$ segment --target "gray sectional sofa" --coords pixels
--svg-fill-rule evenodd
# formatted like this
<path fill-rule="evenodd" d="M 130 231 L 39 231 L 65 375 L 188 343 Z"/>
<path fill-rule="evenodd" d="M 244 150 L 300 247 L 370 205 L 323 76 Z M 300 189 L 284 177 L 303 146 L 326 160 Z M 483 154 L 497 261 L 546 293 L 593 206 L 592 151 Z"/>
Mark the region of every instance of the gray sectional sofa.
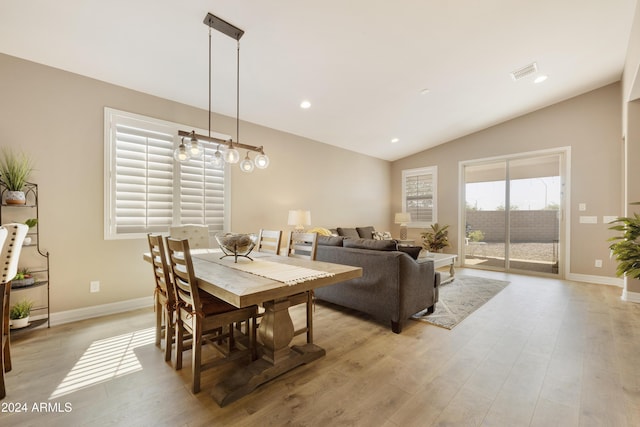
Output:
<path fill-rule="evenodd" d="M 434 270 L 433 261 L 425 259 L 416 260 L 420 248 L 410 248 L 396 247 L 396 242 L 392 240 L 379 240 L 356 238 L 341 236 L 319 236 L 316 259 L 321 261 L 363 267 L 363 277 L 316 289 L 314 294 L 318 300 L 322 300 L 370 314 L 375 318 L 385 322 L 390 322 L 393 332 L 400 333 L 403 326 L 413 314 L 428 308 L 432 311 L 438 299 L 438 289 L 440 282 L 440 274 Z"/>

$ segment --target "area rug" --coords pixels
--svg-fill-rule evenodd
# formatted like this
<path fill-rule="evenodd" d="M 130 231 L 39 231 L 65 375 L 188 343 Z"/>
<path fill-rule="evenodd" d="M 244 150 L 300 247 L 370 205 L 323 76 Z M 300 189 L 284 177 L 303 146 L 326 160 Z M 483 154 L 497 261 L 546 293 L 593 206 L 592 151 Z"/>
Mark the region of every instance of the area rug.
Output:
<path fill-rule="evenodd" d="M 447 329 L 451 329 L 468 316 L 492 298 L 507 286 L 510 282 L 471 276 L 456 276 L 454 280 L 441 286 L 439 292 L 439 300 L 436 304 L 434 313 L 430 314 L 423 312 L 418 313 L 412 317 L 413 319 L 426 322 Z"/>

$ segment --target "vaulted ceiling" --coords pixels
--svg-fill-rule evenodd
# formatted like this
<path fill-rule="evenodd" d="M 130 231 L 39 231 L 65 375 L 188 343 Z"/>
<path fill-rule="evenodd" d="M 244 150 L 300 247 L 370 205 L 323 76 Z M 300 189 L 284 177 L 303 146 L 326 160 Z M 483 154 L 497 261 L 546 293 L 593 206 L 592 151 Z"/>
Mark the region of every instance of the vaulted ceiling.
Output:
<path fill-rule="evenodd" d="M 0 4 L 0 52 L 205 109 L 208 104 L 208 27 L 202 22 L 208 11 L 243 29 L 240 54 L 240 119 L 392 161 L 619 80 L 623 69 L 636 0 L 402 0 L 326 0 L 318 3 L 295 0 L 191 0 L 182 2 L 166 0 L 70 0 L 55 2 L 48 0 L 3 0 Z M 213 111 L 236 117 L 236 41 L 213 31 Z M 509 73 L 535 62 L 539 70 L 515 81 Z M 536 85 L 534 78 L 547 74 L 547 80 Z M 299 107 L 304 99 L 312 104 L 307 110 Z"/>

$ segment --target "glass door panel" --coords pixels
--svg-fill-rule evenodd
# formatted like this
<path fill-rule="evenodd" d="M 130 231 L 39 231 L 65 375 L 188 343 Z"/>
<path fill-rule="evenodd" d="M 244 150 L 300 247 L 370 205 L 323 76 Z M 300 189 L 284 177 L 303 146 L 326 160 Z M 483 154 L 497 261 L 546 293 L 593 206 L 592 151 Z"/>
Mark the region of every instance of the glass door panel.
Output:
<path fill-rule="evenodd" d="M 465 239 L 463 249 L 463 264 L 466 266 L 491 269 L 506 269 L 507 250 L 506 239 L 506 217 L 507 195 L 506 187 L 507 181 L 507 161 L 502 161 L 465 166 L 464 170 L 465 182 Z"/>
<path fill-rule="evenodd" d="M 559 214 L 561 189 L 560 166 L 560 155 L 554 155 L 508 160 L 509 192 L 510 204 L 508 238 L 509 256 L 507 262 L 507 269 L 552 274 L 558 274 L 558 263 L 560 228 Z"/>

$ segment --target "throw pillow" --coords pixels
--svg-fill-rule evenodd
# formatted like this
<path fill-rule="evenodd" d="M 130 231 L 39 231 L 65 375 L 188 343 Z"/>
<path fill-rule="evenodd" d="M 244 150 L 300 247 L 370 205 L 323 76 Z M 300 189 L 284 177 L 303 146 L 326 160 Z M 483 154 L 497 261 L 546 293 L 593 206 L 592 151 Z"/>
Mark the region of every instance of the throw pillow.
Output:
<path fill-rule="evenodd" d="M 372 236 L 374 240 L 392 240 L 391 233 L 388 231 L 383 232 L 375 231 L 374 231 Z"/>
<path fill-rule="evenodd" d="M 422 247 L 418 246 L 398 246 L 396 250 L 406 253 L 411 256 L 416 261 L 422 249 Z"/>
<path fill-rule="evenodd" d="M 345 238 L 341 236 L 325 236 L 319 235 L 317 240 L 317 244 L 321 246 L 343 246 L 343 241 Z"/>
<path fill-rule="evenodd" d="M 319 235 L 317 236 L 331 236 L 331 231 L 325 228 L 320 227 L 316 227 L 311 229 L 306 231 L 306 232 L 311 233 L 315 232 Z"/>
<path fill-rule="evenodd" d="M 370 239 L 345 239 L 343 242 L 343 246 L 346 247 L 360 249 L 380 250 L 383 251 L 396 251 L 396 243 L 394 240 L 386 241 L 388 240 L 382 241 Z"/>
<path fill-rule="evenodd" d="M 340 236 L 341 236 L 353 238 L 357 239 L 360 238 L 359 234 L 355 228 L 346 228 L 338 227 L 337 229 L 339 237 Z"/>
<path fill-rule="evenodd" d="M 372 239 L 372 235 L 375 230 L 373 226 L 367 226 L 365 227 L 356 227 L 356 230 L 360 238 L 371 239 Z"/>

